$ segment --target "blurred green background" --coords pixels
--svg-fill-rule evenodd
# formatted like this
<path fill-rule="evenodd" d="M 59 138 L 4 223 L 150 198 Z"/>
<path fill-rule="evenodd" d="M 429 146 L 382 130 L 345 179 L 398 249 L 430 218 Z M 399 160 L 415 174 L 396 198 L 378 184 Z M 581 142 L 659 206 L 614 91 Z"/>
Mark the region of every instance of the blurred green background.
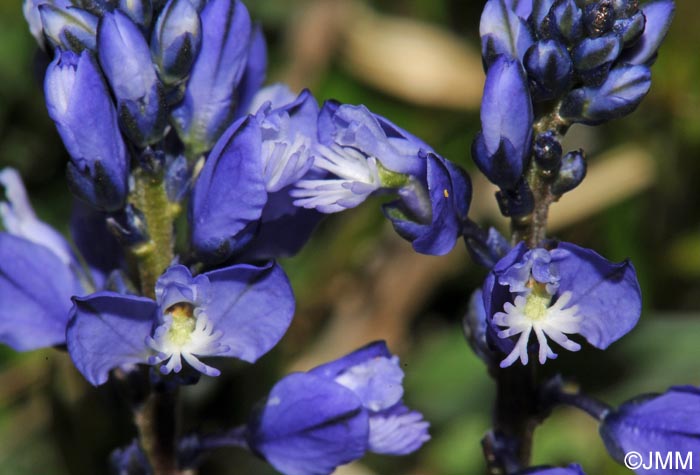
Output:
<path fill-rule="evenodd" d="M 493 388 L 483 365 L 466 347 L 459 327 L 470 293 L 481 284 L 486 271 L 472 264 L 460 243 L 448 257 L 418 257 L 381 216 L 378 199 L 324 222 L 300 256 L 284 261 L 298 298 L 298 311 L 292 328 L 279 346 L 254 366 L 221 361 L 223 376 L 183 390 L 183 431 L 216 430 L 244 422 L 247 411 L 284 373 L 339 356 L 373 339 L 386 339 L 401 356 L 406 373 L 406 400 L 432 422 L 432 441 L 408 458 L 372 457 L 338 471 L 345 475 L 379 474 L 474 475 L 484 472 L 479 440 L 488 427 Z M 653 71 L 653 89 L 638 110 L 627 118 L 596 128 L 573 127 L 568 148 L 584 146 L 590 156 L 590 180 L 553 210 L 552 235 L 594 248 L 610 259 L 633 258 L 643 288 L 644 310 L 639 327 L 605 353 L 588 348 L 546 364 L 545 372 L 569 374 L 594 395 L 614 404 L 643 392 L 662 391 L 672 384 L 700 384 L 700 55 L 700 12 L 689 0 L 679 0 L 676 18 Z M 252 16 L 263 24 L 270 46 L 270 81 L 286 81 L 296 89 L 308 86 L 320 101 L 333 97 L 346 103 L 362 103 L 424 139 L 439 152 L 471 171 L 475 182 L 473 213 L 475 220 L 503 227 L 494 207 L 493 193 L 472 165 L 468 149 L 479 126 L 478 104 L 483 78 L 478 51 L 478 18 L 483 2 L 454 0 L 257 0 L 250 5 Z M 127 409 L 114 387 L 89 388 L 62 351 L 50 350 L 19 355 L 0 347 L 0 475 L 36 474 L 77 475 L 107 473 L 106 460 L 112 448 L 129 443 L 134 434 Z M 46 61 L 38 52 L 21 15 L 21 0 L 0 1 L 0 167 L 13 166 L 23 174 L 40 217 L 66 232 L 71 200 L 64 185 L 65 152 L 44 108 L 40 73 Z M 534 462 L 563 465 L 577 460 L 589 474 L 628 474 L 605 454 L 594 421 L 572 410 L 558 410 L 536 433 Z M 204 465 L 201 474 L 269 474 L 271 469 L 248 454 L 233 450 L 220 450 Z"/>

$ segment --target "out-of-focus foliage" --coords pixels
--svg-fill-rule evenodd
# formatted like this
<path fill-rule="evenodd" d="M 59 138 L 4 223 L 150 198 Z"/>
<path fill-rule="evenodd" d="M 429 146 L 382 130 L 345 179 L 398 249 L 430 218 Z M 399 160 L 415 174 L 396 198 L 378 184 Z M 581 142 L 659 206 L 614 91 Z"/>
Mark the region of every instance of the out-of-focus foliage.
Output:
<path fill-rule="evenodd" d="M 338 356 L 373 339 L 385 338 L 406 364 L 406 400 L 432 421 L 432 441 L 408 459 L 370 457 L 361 463 L 373 473 L 465 474 L 484 471 L 479 441 L 489 424 L 493 388 L 484 367 L 465 345 L 458 325 L 472 290 L 481 283 L 485 272 L 471 263 L 461 245 L 445 258 L 419 256 L 388 230 L 388 226 L 371 203 L 342 215 L 329 217 L 300 255 L 282 263 L 288 270 L 298 298 L 297 316 L 283 343 L 254 367 L 222 361 L 222 376 L 184 390 L 183 430 L 212 430 L 241 422 L 248 410 L 283 373 Z M 679 1 L 676 17 L 653 71 L 653 89 L 634 115 L 598 128 L 574 127 L 567 148 L 586 147 L 595 168 L 598 154 L 626 143 L 643 148 L 653 160 L 647 180 L 623 197 L 611 192 L 616 186 L 589 184 L 606 208 L 591 215 L 568 215 L 565 227 L 555 230 L 556 236 L 594 248 L 610 259 L 633 258 L 643 288 L 644 310 L 639 327 L 605 353 L 590 349 L 566 355 L 544 367 L 545 373 L 564 368 L 597 396 L 616 404 L 641 392 L 662 391 L 671 384 L 700 384 L 696 352 L 700 338 L 700 111 L 700 31 L 696 27 L 700 16 L 692 1 Z M 361 5 L 351 0 L 260 0 L 250 3 L 252 16 L 262 23 L 270 44 L 271 80 L 288 80 L 296 87 L 308 86 L 320 100 L 335 98 L 348 103 L 362 103 L 427 141 L 441 154 L 467 167 L 478 181 L 468 150 L 478 126 L 478 110 L 467 103 L 433 106 L 414 101 L 368 76 L 383 71 L 357 70 L 363 56 L 374 52 L 346 39 L 363 24 L 409 18 L 423 35 L 426 25 L 454 38 L 467 55 L 478 55 L 478 17 L 483 3 L 448 0 L 374 0 Z M 74 475 L 102 473 L 111 448 L 129 443 L 133 434 L 128 411 L 112 388 L 89 388 L 61 351 L 52 350 L 16 356 L 4 348 L 0 349 L 0 474 L 17 475 L 43 473 Z M 53 225 L 67 222 L 70 201 L 63 178 L 67 158 L 43 104 L 40 75 L 48 59 L 37 52 L 21 15 L 21 0 L 0 1 L 0 167 L 11 165 L 22 171 L 39 214 Z M 581 463 L 588 473 L 627 474 L 607 456 L 594 423 L 583 414 L 561 409 L 538 430 L 535 441 L 535 463 Z M 202 474 L 268 474 L 271 469 L 244 452 L 220 451 L 202 468 Z M 484 203 L 494 201 L 492 192 L 478 187 L 474 200 L 477 221 L 501 223 Z M 425 60 L 411 57 L 416 75 L 406 74 L 401 80 L 420 97 Z M 476 80 L 462 86 L 480 91 L 481 71 L 464 73 Z M 384 58 L 387 67 L 404 58 L 403 54 Z M 631 169 L 615 179 L 626 180 L 640 170 Z M 394 37 L 399 52 L 406 41 Z M 436 47 L 435 56 L 446 48 Z"/>

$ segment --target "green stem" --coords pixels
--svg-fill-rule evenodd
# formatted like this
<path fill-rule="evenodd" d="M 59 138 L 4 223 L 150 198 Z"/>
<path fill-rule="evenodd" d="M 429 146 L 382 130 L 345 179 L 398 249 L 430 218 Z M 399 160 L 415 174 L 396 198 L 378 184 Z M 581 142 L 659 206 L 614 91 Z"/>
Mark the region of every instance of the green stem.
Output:
<path fill-rule="evenodd" d="M 134 190 L 130 196 L 130 202 L 143 215 L 149 240 L 131 248 L 131 253 L 136 262 L 141 294 L 154 299 L 156 282 L 174 259 L 174 221 L 180 211 L 179 205 L 171 203 L 168 199 L 162 176 L 148 172 L 140 168 L 133 172 L 135 183 Z M 134 407 L 134 421 L 139 433 L 139 440 L 153 471 L 153 475 L 178 475 L 176 441 L 178 432 L 177 401 L 177 392 L 169 389 L 151 385 L 145 398 Z M 147 374 L 144 379 L 148 381 Z"/>
<path fill-rule="evenodd" d="M 152 175 L 138 168 L 134 173 L 135 189 L 129 198 L 131 202 L 145 217 L 149 240 L 132 248 L 131 251 L 137 262 L 141 290 L 143 295 L 151 298 L 155 298 L 155 285 L 158 278 L 172 262 L 174 256 L 173 247 L 174 242 L 173 229 L 173 223 L 180 210 L 177 204 L 170 203 L 161 177 Z"/>

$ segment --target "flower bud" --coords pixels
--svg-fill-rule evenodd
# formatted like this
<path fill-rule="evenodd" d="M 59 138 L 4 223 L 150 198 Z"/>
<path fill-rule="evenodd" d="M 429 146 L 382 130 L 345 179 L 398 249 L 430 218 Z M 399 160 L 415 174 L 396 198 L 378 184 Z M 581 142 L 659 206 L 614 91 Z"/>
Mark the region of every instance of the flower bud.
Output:
<path fill-rule="evenodd" d="M 501 214 L 506 217 L 516 217 L 525 216 L 531 213 L 534 208 L 534 197 L 530 188 L 526 182 L 521 179 L 515 186 L 509 189 L 502 189 L 496 193 L 496 198 Z"/>
<path fill-rule="evenodd" d="M 556 135 L 551 131 L 547 131 L 537 135 L 534 142 L 533 153 L 538 166 L 545 171 L 552 171 L 560 167 L 562 155 L 562 147 Z"/>
<path fill-rule="evenodd" d="M 583 23 L 590 37 L 594 38 L 603 35 L 611 30 L 615 21 L 615 13 L 612 0 L 599 0 L 585 6 L 583 14 Z"/>
<path fill-rule="evenodd" d="M 147 28 L 151 23 L 153 12 L 152 0 L 119 0 L 117 9 L 126 14 L 134 23 L 143 28 Z"/>
<path fill-rule="evenodd" d="M 486 4 L 482 13 L 479 27 L 482 44 L 482 55 L 487 65 L 492 63 L 497 56 L 502 54 L 514 59 L 521 60 L 534 40 L 527 23 L 512 10 L 508 0 L 489 0 Z"/>
<path fill-rule="evenodd" d="M 622 57 L 623 61 L 630 64 L 650 64 L 653 60 L 660 45 L 667 33 L 674 15 L 675 9 L 675 3 L 671 0 L 657 0 L 646 3 L 641 9 L 646 19 L 646 22 L 642 36 L 630 49 L 626 50 Z"/>
<path fill-rule="evenodd" d="M 594 38 L 586 38 L 573 49 L 572 54 L 574 67 L 581 78 L 588 83 L 595 83 L 599 84 L 604 78 L 613 62 L 619 56 L 621 48 L 621 42 L 619 37 L 612 32 L 611 34 Z"/>
<path fill-rule="evenodd" d="M 494 183 L 503 188 L 512 188 L 521 177 L 531 148 L 533 111 L 525 76 L 518 61 L 510 59 L 505 56 L 500 56 L 494 62 L 487 72 L 481 110 L 482 131 L 477 137 L 472 147 L 472 155 L 479 169 Z"/>
<path fill-rule="evenodd" d="M 558 113 L 565 119 L 590 125 L 598 124 L 608 120 L 622 117 L 633 111 L 639 104 L 650 88 L 651 82 L 651 74 L 648 67 L 639 65 L 622 65 L 611 70 L 604 82 L 599 87 L 586 87 L 573 90 L 565 97 Z"/>
<path fill-rule="evenodd" d="M 120 122 L 129 139 L 141 147 L 154 143 L 162 138 L 167 122 L 164 94 L 151 60 L 150 50 L 139 28 L 124 14 L 115 9 L 114 13 L 105 13 L 101 20 L 98 28 L 99 56 L 100 63 L 117 100 Z"/>
<path fill-rule="evenodd" d="M 573 70 L 571 58 L 566 48 L 558 42 L 553 40 L 545 40 L 537 43 L 528 50 L 524 59 L 524 65 L 527 72 L 534 101 L 540 101 L 551 100 L 564 93 L 570 86 L 572 80 Z"/>
<path fill-rule="evenodd" d="M 36 40 L 38 45 L 43 49 L 45 49 L 45 41 L 41 16 L 38 7 L 46 4 L 64 8 L 70 6 L 71 4 L 69 0 L 23 0 L 23 13 L 29 27 L 30 32 Z"/>
<path fill-rule="evenodd" d="M 44 87 L 49 116 L 55 121 L 59 133 L 71 158 L 68 168 L 69 186 L 76 196 L 101 210 L 112 211 L 120 209 L 126 200 L 129 159 L 118 125 L 116 111 L 106 86 L 91 54 L 86 51 L 80 54 L 59 51 L 47 70 Z"/>
<path fill-rule="evenodd" d="M 201 12 L 202 30 L 203 34 L 200 52 L 194 63 L 182 103 L 172 111 L 172 120 L 180 138 L 185 144 L 188 150 L 188 155 L 195 156 L 210 150 L 223 132 L 232 123 L 238 104 L 238 88 L 246 69 L 252 32 L 251 19 L 245 6 L 239 0 L 210 0 Z"/>
<path fill-rule="evenodd" d="M 582 150 L 578 150 L 566 154 L 562 159 L 558 174 L 551 186 L 551 191 L 556 195 L 561 195 L 573 189 L 579 185 L 585 177 L 587 168 L 585 157 Z"/>
<path fill-rule="evenodd" d="M 627 18 L 618 19 L 615 23 L 613 30 L 621 39 L 624 47 L 632 46 L 642 35 L 645 29 L 646 19 L 643 13 L 640 11 L 635 14 Z"/>
<path fill-rule="evenodd" d="M 542 37 L 557 39 L 564 42 L 570 46 L 576 43 L 583 37 L 583 15 L 581 11 L 574 0 L 556 0 L 549 12 L 541 24 L 540 31 Z"/>
<path fill-rule="evenodd" d="M 200 50 L 202 34 L 200 18 L 196 10 L 188 0 L 170 0 L 159 15 L 154 28 L 151 43 L 151 53 L 161 79 L 166 85 L 173 85 L 182 81 L 188 76 Z"/>
<path fill-rule="evenodd" d="M 79 53 L 85 49 L 96 50 L 96 34 L 98 18 L 87 11 L 74 7 L 60 7 L 49 4 L 43 4 L 38 6 L 45 36 L 54 47 Z"/>

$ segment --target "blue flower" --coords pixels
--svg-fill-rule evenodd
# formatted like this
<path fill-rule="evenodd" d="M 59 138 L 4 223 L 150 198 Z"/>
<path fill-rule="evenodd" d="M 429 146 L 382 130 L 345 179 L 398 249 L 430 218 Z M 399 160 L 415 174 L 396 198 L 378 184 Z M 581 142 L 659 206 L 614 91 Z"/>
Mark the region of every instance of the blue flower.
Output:
<path fill-rule="evenodd" d="M 626 454 L 633 451 L 645 458 L 657 453 L 662 455 L 680 453 L 697 452 L 700 435 L 700 389 L 693 386 L 677 386 L 660 395 L 645 395 L 627 402 L 605 416 L 599 430 L 608 452 L 622 464 Z M 638 475 L 662 475 L 668 473 L 668 469 L 656 467 L 653 463 L 634 469 Z M 678 472 L 685 474 L 700 474 L 700 468 L 691 468 Z"/>
<path fill-rule="evenodd" d="M 402 386 L 403 372 L 396 357 L 392 356 L 383 342 L 376 342 L 341 358 L 315 368 L 306 373 L 295 373 L 284 378 L 274 387 L 264 404 L 255 412 L 248 426 L 247 437 L 249 447 L 286 475 L 322 475 L 331 473 L 338 466 L 362 457 L 366 451 L 384 454 L 402 455 L 413 452 L 429 439 L 428 426 L 420 414 L 407 408 L 402 402 L 403 390 Z"/>
<path fill-rule="evenodd" d="M 401 175 L 425 176 L 426 167 L 425 153 L 434 153 L 428 145 L 385 119 L 372 113 L 364 106 L 342 105 L 333 101 L 327 101 L 321 110 L 318 121 L 319 142 L 313 168 L 318 171 L 319 178 L 298 181 L 292 195 L 297 198 L 295 204 L 302 207 L 316 209 L 324 213 L 334 213 L 357 206 L 373 193 L 383 188 L 392 188 L 407 177 Z"/>
<path fill-rule="evenodd" d="M 26 351 L 64 343 L 66 325 L 71 305 L 71 297 L 86 293 L 86 277 L 82 272 L 67 242 L 58 232 L 37 218 L 30 204 L 18 173 L 12 169 L 5 169 L 0 172 L 0 187 L 4 188 L 7 201 L 0 203 L 0 220 L 6 231 L 0 233 L 0 300 L 3 304 L 0 314 L 0 341 L 18 351 Z"/>
<path fill-rule="evenodd" d="M 471 198 L 471 185 L 467 175 L 458 167 L 436 154 L 427 144 L 383 118 L 372 113 L 363 106 L 342 105 L 332 101 L 325 103 L 319 115 L 318 126 L 319 143 L 315 149 L 312 176 L 297 181 L 291 195 L 296 198 L 294 205 L 327 213 L 334 213 L 357 206 L 373 194 L 383 191 L 396 192 L 400 199 L 385 206 L 384 211 L 399 234 L 411 242 L 417 251 L 428 254 L 444 254 L 450 251 L 461 234 Z"/>
<path fill-rule="evenodd" d="M 129 156 L 117 122 L 116 110 L 98 67 L 90 53 L 86 51 L 79 54 L 59 51 L 47 70 L 44 87 L 49 115 L 54 121 L 65 146 L 71 158 L 68 168 L 68 179 L 70 188 L 77 197 L 102 210 L 114 211 L 124 207 L 128 187 Z"/>
<path fill-rule="evenodd" d="M 467 217 L 472 192 L 470 179 L 463 170 L 447 160 L 430 152 L 425 158 L 427 165 L 425 180 L 411 179 L 408 184 L 397 190 L 400 199 L 383 205 L 383 210 L 386 217 L 391 220 L 395 230 L 401 236 L 412 243 L 414 250 L 421 253 L 431 255 L 444 255 L 451 251 L 462 232 Z"/>
<path fill-rule="evenodd" d="M 295 252 L 306 240 L 320 216 L 314 212 L 299 213 L 306 211 L 294 206 L 290 191 L 291 187 L 309 172 L 314 160 L 313 150 L 316 142 L 316 122 L 318 115 L 318 107 L 315 100 L 308 91 L 304 91 L 296 99 L 282 105 L 267 103 L 254 115 L 237 121 L 223 134 L 208 158 L 194 187 L 191 205 L 192 241 L 200 256 L 211 262 L 221 261 L 251 245 L 247 252 L 257 258 L 274 257 Z M 303 221 L 310 215 L 309 223 Z M 282 235 L 278 229 L 286 229 Z"/>
<path fill-rule="evenodd" d="M 487 337 L 491 345 L 507 355 L 500 365 L 505 368 L 519 359 L 522 364 L 527 364 L 534 345 L 530 343 L 531 334 L 536 335 L 538 360 L 541 364 L 557 356 L 549 345 L 548 338 L 569 351 L 579 351 L 580 344 L 570 339 L 568 335 L 581 335 L 594 347 L 604 349 L 627 333 L 637 324 L 641 311 L 641 297 L 635 271 L 630 262 L 612 263 L 593 251 L 568 243 L 560 243 L 551 250 L 540 248 L 529 250 L 521 242 L 496 264 L 487 278 L 483 288 L 483 303 L 488 326 Z"/>
<path fill-rule="evenodd" d="M 159 279 L 156 286 L 156 300 L 104 291 L 75 300 L 66 334 L 68 350 L 76 366 L 91 384 L 100 385 L 107 381 L 110 369 L 140 363 L 159 365 L 163 374 L 181 371 L 184 361 L 199 372 L 212 376 L 218 376 L 220 371 L 200 361 L 201 357 L 218 356 L 234 357 L 252 363 L 272 348 L 283 336 L 291 321 L 294 310 L 294 301 L 290 285 L 283 271 L 275 264 L 270 263 L 260 267 L 244 264 L 223 268 L 192 277 L 189 270 L 181 265 L 173 265 Z"/>

